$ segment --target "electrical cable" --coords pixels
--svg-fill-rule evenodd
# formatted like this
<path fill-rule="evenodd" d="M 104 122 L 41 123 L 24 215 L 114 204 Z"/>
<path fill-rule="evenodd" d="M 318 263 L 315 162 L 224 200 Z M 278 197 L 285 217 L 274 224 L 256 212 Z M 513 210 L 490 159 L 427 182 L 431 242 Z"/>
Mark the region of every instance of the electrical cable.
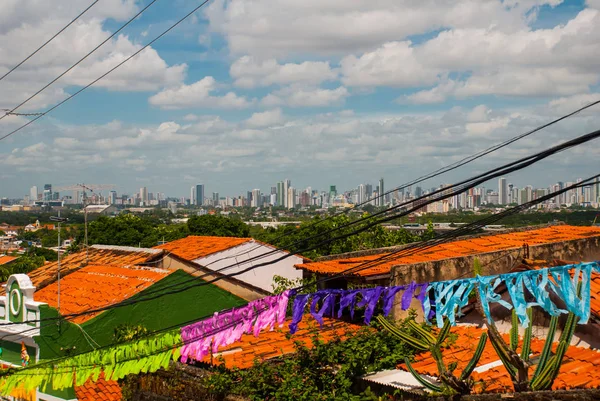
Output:
<path fill-rule="evenodd" d="M 595 139 L 600 136 L 600 130 L 598 130 L 571 140 L 538 153 L 518 160 L 489 171 L 493 174 L 484 173 L 477 176 L 475 181 L 469 180 L 465 180 L 458 184 L 452 185 L 460 187 L 453 192 L 449 192 L 444 188 L 440 197 L 428 199 L 413 208 L 403 212 L 391 215 L 346 234 L 323 241 L 322 243 L 328 243 L 335 240 L 346 238 L 366 230 L 372 226 L 390 220 L 395 219 L 403 215 L 411 213 L 430 203 L 436 202 L 453 196 L 490 179 L 499 176 L 521 169 L 537 162 L 566 149 L 589 141 Z M 230 278 L 247 272 L 263 266 L 269 265 L 289 257 L 299 251 L 291 252 L 274 260 L 263 262 L 245 269 L 206 281 L 197 282 L 198 278 L 196 277 L 187 280 L 194 283 L 182 288 L 174 288 L 166 292 L 157 290 L 155 295 L 147 293 L 145 297 L 141 297 L 134 300 L 128 300 L 104 307 L 74 314 L 63 315 L 63 318 L 75 316 L 74 317 L 103 311 L 136 303 L 143 302 L 159 298 L 164 296 L 181 292 L 196 287 L 211 284 L 224 278 Z M 472 225 L 466 225 L 450 232 L 453 233 L 460 233 Z M 232 266 L 227 266 L 219 270 L 204 275 L 212 275 Z M 2 323 L 0 326 L 9 325 L 9 323 Z M 413 249 L 410 245 L 406 249 Z M 31 323 L 38 320 L 27 321 Z M 467 187 L 460 186 L 461 183 Z"/>
<path fill-rule="evenodd" d="M 0 81 L 2 80 L 18 68 L 27 61 L 48 44 L 63 32 L 76 21 L 82 16 L 90 9 L 101 0 L 96 0 L 91 4 L 79 14 L 65 26 L 39 47 L 32 53 L 24 59 L 3 75 L 0 77 Z"/>
<path fill-rule="evenodd" d="M 488 224 L 490 220 L 497 221 L 510 215 L 515 214 L 530 207 L 552 198 L 560 194 L 576 188 L 582 187 L 587 183 L 599 177 L 599 173 L 576 184 L 564 188 L 544 196 L 518 206 L 508 209 L 503 212 L 464 226 L 466 229 L 469 225 L 471 230 L 475 227 L 482 227 Z M 27 376 L 23 372 L 29 369 L 38 368 L 45 365 L 53 365 L 62 360 L 72 358 L 71 356 L 46 362 L 21 369 L 4 372 L 0 376 L 1 377 L 9 375 L 22 375 Z M 219 328 L 191 340 L 183 341 L 179 344 L 171 348 L 171 349 L 200 340 L 223 330 L 223 328 Z M 134 341 L 130 340 L 122 343 L 115 343 L 101 347 L 100 349 L 108 348 L 116 345 Z M 227 324 L 225 328 L 232 327 L 242 321 L 240 320 L 234 321 Z M 150 338 L 158 332 L 171 330 L 173 327 L 154 332 L 150 335 L 144 336 L 146 338 Z M 322 281 L 328 281 L 336 277 L 327 277 Z M 79 368 L 87 366 L 77 366 L 75 365 L 70 368 Z M 294 290 L 299 290 L 303 288 L 302 285 Z M 127 359 L 118 362 L 121 363 L 129 360 Z M 166 350 L 161 350 L 156 353 L 164 352 Z M 347 270 L 353 270 L 357 267 L 355 267 Z M 255 312 L 254 316 L 260 312 Z M 209 318 L 211 315 L 207 315 Z M 151 354 L 145 356 L 151 356 Z"/>
<path fill-rule="evenodd" d="M 127 62 L 161 38 L 185 20 L 210 1 L 211 0 L 205 0 L 198 6 L 164 31 L 137 51 L 99 77 L 69 96 L 65 99 L 46 111 L 41 115 L 29 121 L 18 128 L 1 137 L 0 136 L 0 141 L 7 138 L 36 121 L 68 101 L 96 83 Z"/>
<path fill-rule="evenodd" d="M 121 31 L 125 28 L 158 0 L 152 0 L 152 1 L 124 24 L 114 32 L 107 38 L 92 50 L 62 73 L 47 84 L 18 105 L 2 116 L 0 116 L 0 120 L 9 115 L 13 113 L 22 106 L 27 103 L 54 83 L 86 59 L 97 50 L 114 37 Z M 48 111 L 43 113 L 31 121 L 34 121 L 42 117 L 50 111 Z M 59 105 L 63 103 L 61 102 Z M 70 97 L 66 98 L 69 99 Z"/>
<path fill-rule="evenodd" d="M 385 196 L 391 193 L 404 189 L 458 168 L 509 145 L 521 139 L 531 135 L 548 127 L 562 121 L 579 113 L 600 103 L 599 99 L 582 107 L 533 129 L 476 153 L 466 157 L 456 162 L 424 175 L 386 192 L 380 196 Z M 336 213 L 322 220 L 312 222 L 299 231 L 308 229 L 334 218 L 340 215 L 348 213 L 353 210 L 371 202 L 376 199 L 379 199 L 380 195 L 375 198 L 367 200 L 352 207 Z M 287 236 L 286 233 L 273 239 L 276 245 L 278 240 Z M 206 265 L 207 266 L 225 259 L 233 258 L 229 256 L 214 261 Z"/>

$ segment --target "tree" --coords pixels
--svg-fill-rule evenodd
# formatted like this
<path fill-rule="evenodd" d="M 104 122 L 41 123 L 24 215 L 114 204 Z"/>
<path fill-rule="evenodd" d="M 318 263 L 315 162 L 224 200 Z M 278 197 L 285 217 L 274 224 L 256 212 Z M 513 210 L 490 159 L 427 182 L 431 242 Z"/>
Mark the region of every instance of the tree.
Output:
<path fill-rule="evenodd" d="M 190 234 L 204 236 L 218 236 L 241 237 L 248 237 L 250 234 L 250 230 L 248 226 L 240 220 L 230 218 L 217 215 L 205 215 L 201 216 L 194 216 L 189 219 L 187 223 L 187 227 Z"/>

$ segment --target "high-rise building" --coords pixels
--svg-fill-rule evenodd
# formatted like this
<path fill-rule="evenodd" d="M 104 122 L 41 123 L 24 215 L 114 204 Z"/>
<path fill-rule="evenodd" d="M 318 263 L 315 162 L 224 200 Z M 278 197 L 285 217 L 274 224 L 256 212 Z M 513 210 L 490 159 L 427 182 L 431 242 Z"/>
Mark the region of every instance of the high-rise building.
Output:
<path fill-rule="evenodd" d="M 195 198 L 195 204 L 199 206 L 205 205 L 204 204 L 204 200 L 205 196 L 204 195 L 205 191 L 204 186 L 203 184 L 198 184 L 196 185 Z"/>
<path fill-rule="evenodd" d="M 379 200 L 378 204 L 379 206 L 383 206 L 386 205 L 386 198 L 384 186 L 384 179 L 382 178 L 380 178 L 379 183 Z"/>
<path fill-rule="evenodd" d="M 367 201 L 368 199 L 367 197 L 366 186 L 362 184 L 360 184 L 357 189 L 357 204 L 359 204 L 359 205 Z"/>
<path fill-rule="evenodd" d="M 508 188 L 506 178 L 503 177 L 499 179 L 498 188 L 498 193 L 499 203 L 500 205 L 504 205 L 508 204 Z"/>
<path fill-rule="evenodd" d="M 38 190 L 37 186 L 32 186 L 30 189 L 30 193 L 29 195 L 30 199 L 30 203 L 33 204 L 38 200 Z"/>
<path fill-rule="evenodd" d="M 109 196 L 109 204 L 113 205 L 116 204 L 117 195 L 116 191 L 110 191 Z"/>
<path fill-rule="evenodd" d="M 190 205 L 195 205 L 196 203 L 195 198 L 196 200 L 196 190 L 195 186 L 192 186 L 190 189 Z"/>
<path fill-rule="evenodd" d="M 149 200 L 147 187 L 141 187 L 140 189 L 140 193 L 139 198 L 140 196 L 140 202 L 143 206 L 147 206 L 149 204 Z"/>
<path fill-rule="evenodd" d="M 291 186 L 291 180 L 287 179 L 286 178 L 283 182 L 283 206 L 287 208 L 290 208 L 289 203 L 293 203 L 293 199 L 290 200 L 288 196 L 289 190 Z"/>
<path fill-rule="evenodd" d="M 219 193 L 217 192 L 213 192 L 212 194 L 212 198 L 213 206 L 218 206 L 219 204 Z"/>
<path fill-rule="evenodd" d="M 52 185 L 50 184 L 45 184 L 44 187 L 43 196 L 43 200 L 46 201 L 51 201 L 52 199 Z"/>
<path fill-rule="evenodd" d="M 287 206 L 285 206 L 289 209 L 293 209 L 295 206 L 295 199 L 296 197 L 295 190 L 292 186 L 288 187 L 287 192 L 286 200 Z"/>
<path fill-rule="evenodd" d="M 284 193 L 284 183 L 285 182 L 281 181 L 276 184 L 276 206 L 285 206 L 284 203 L 285 196 Z"/>
<path fill-rule="evenodd" d="M 252 191 L 252 195 L 251 206 L 254 207 L 258 207 L 262 206 L 261 203 L 261 193 L 260 189 L 253 189 Z"/>

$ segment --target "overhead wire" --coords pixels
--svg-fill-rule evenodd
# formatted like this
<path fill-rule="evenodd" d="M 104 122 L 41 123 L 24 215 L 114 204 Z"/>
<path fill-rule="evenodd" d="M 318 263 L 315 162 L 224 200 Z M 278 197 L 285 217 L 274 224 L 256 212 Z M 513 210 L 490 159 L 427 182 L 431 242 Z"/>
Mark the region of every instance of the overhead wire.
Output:
<path fill-rule="evenodd" d="M 322 241 L 319 245 L 348 237 L 364 231 L 377 224 L 394 219 L 413 212 L 431 203 L 446 199 L 493 178 L 522 169 L 557 153 L 600 137 L 600 129 L 573 139 L 545 150 L 493 169 L 451 186 L 458 188 L 453 191 L 449 191 L 445 187 L 437 198 L 429 197 L 410 209 L 390 215 L 345 234 Z M 157 289 L 154 293 L 150 292 L 133 300 L 127 300 L 104 307 L 73 314 L 68 314 L 63 317 L 75 317 L 104 311 L 137 303 L 148 301 L 187 290 L 199 286 L 208 285 L 226 278 L 234 277 L 263 266 L 269 265 L 287 258 L 302 250 L 295 250 L 275 259 L 253 265 L 245 269 L 208 280 L 198 282 L 198 276 L 185 280 L 182 284 L 191 283 L 184 287 L 172 288 L 167 291 Z M 469 228 L 470 224 L 451 231 L 455 236 Z M 205 275 L 212 275 L 237 265 L 230 265 Z M 4 322 L 1 326 L 10 324 Z M 412 248 L 411 244 L 406 248 Z M 30 320 L 34 322 L 39 320 Z"/>
<path fill-rule="evenodd" d="M 576 188 L 582 187 L 596 178 L 600 177 L 599 173 L 582 181 L 531 201 L 515 207 L 506 210 L 502 212 L 469 224 L 464 226 L 466 231 L 467 227 L 472 231 L 474 227 L 482 227 L 488 224 L 490 220 L 497 221 L 512 214 L 516 214 L 523 210 L 563 193 Z M 13 369 L 0 373 L 0 377 L 15 375 L 27 376 L 27 371 L 33 369 L 48 365 L 50 366 L 55 365 L 61 361 L 75 357 L 73 355 L 60 358 L 44 362 L 17 370 Z M 241 320 L 232 320 L 220 328 L 208 332 L 188 340 L 184 340 L 175 345 L 170 348 L 171 350 L 193 342 L 198 341 L 223 330 L 232 327 L 241 322 Z M 173 330 L 173 326 L 168 328 L 155 331 L 138 339 L 112 343 L 98 348 L 98 350 L 109 348 L 126 343 L 130 343 L 141 339 L 150 338 L 161 332 Z M 82 366 L 75 365 L 60 368 L 72 368 L 90 367 L 99 365 Z M 162 353 L 169 349 L 162 349 L 144 356 L 150 356 L 156 353 Z M 253 317 L 259 314 L 262 310 L 254 311 Z M 134 359 L 122 359 L 119 363 L 126 362 Z M 209 317 L 213 315 L 209 315 L 200 319 L 195 319 L 194 322 Z M 333 279 L 335 277 L 328 277 L 323 280 L 326 281 Z M 77 354 L 76 356 L 92 352 L 92 351 Z M 303 286 L 294 288 L 299 291 Z M 140 355 L 136 355 L 136 359 L 140 359 Z M 354 267 L 346 270 L 353 270 L 357 268 Z M 106 366 L 102 364 L 98 366 Z M 70 369 L 66 372 L 72 371 Z"/>
<path fill-rule="evenodd" d="M 448 165 L 403 184 L 388 191 L 372 199 L 367 200 L 352 207 L 336 213 L 321 220 L 314 221 L 303 227 L 298 231 L 307 230 L 341 215 L 346 214 L 353 210 L 370 203 L 379 198 L 417 184 L 456 169 L 507 146 L 519 140 L 527 137 L 548 127 L 558 123 L 579 113 L 600 103 L 600 98 L 560 117 L 543 124 L 526 132 L 511 138 L 505 141 L 487 148 Z M 227 256 L 210 262 L 206 266 L 216 263 L 223 260 L 233 258 L 235 256 Z M 276 245 L 277 241 L 287 236 L 286 233 L 274 238 L 273 241 Z M 258 244 L 255 249 L 259 248 Z"/>
<path fill-rule="evenodd" d="M 40 89 L 12 109 L 4 115 L 0 116 L 0 120 L 11 114 L 34 98 L 69 72 L 85 60 L 97 50 L 113 38 L 144 12 L 159 0 L 150 0 L 152 1 L 124 24 L 98 45 L 66 70 Z M 42 117 L 56 107 L 55 107 L 43 113 L 25 125 L 25 126 L 34 121 Z M 68 97 L 64 100 L 67 100 L 71 97 Z M 59 105 L 65 102 L 63 100 Z M 5 138 L 3 136 L 0 140 Z"/>
<path fill-rule="evenodd" d="M 81 17 L 89 10 L 101 0 L 95 0 L 85 9 L 73 19 L 65 26 L 56 33 L 33 52 L 4 74 L 0 77 L 0 81 L 2 80 L 22 65 L 47 45 L 68 28 Z"/>

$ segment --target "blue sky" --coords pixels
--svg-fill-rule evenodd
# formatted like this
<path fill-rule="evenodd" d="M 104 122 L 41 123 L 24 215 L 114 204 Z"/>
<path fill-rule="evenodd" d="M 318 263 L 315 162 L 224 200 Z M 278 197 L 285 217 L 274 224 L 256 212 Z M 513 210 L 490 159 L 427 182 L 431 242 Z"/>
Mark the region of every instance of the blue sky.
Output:
<path fill-rule="evenodd" d="M 600 42 L 600 4 L 596 1 L 512 1 L 404 2 L 392 0 L 370 1 L 291 2 L 287 0 L 214 0 L 134 60 L 44 118 L 0 143 L 0 196 L 21 197 L 34 185 L 83 182 L 116 183 L 119 192 L 132 193 L 142 186 L 174 196 L 187 196 L 191 185 L 203 181 L 208 191 L 235 196 L 257 187 L 266 192 L 278 181 L 288 177 L 297 188 L 325 189 L 332 183 L 345 190 L 384 176 L 391 187 L 532 128 L 597 98 Z M 147 4 L 148 0 L 101 0 L 89 13 L 25 65 L 0 82 L 0 108 L 11 108 L 52 79 Z M 119 62 L 200 3 L 190 0 L 158 1 L 112 42 L 19 111 L 44 111 Z M 0 73 L 8 70 L 87 6 L 88 2 L 59 0 L 51 6 L 25 0 L 0 3 Z M 424 187 L 448 183 L 597 128 L 598 110 L 592 110 Z M 567 181 L 596 173 L 597 145 L 563 154 L 508 178 L 517 185 L 547 186 L 557 180 Z M 1 135 L 28 121 L 25 117 L 8 117 L 0 121 Z"/>

